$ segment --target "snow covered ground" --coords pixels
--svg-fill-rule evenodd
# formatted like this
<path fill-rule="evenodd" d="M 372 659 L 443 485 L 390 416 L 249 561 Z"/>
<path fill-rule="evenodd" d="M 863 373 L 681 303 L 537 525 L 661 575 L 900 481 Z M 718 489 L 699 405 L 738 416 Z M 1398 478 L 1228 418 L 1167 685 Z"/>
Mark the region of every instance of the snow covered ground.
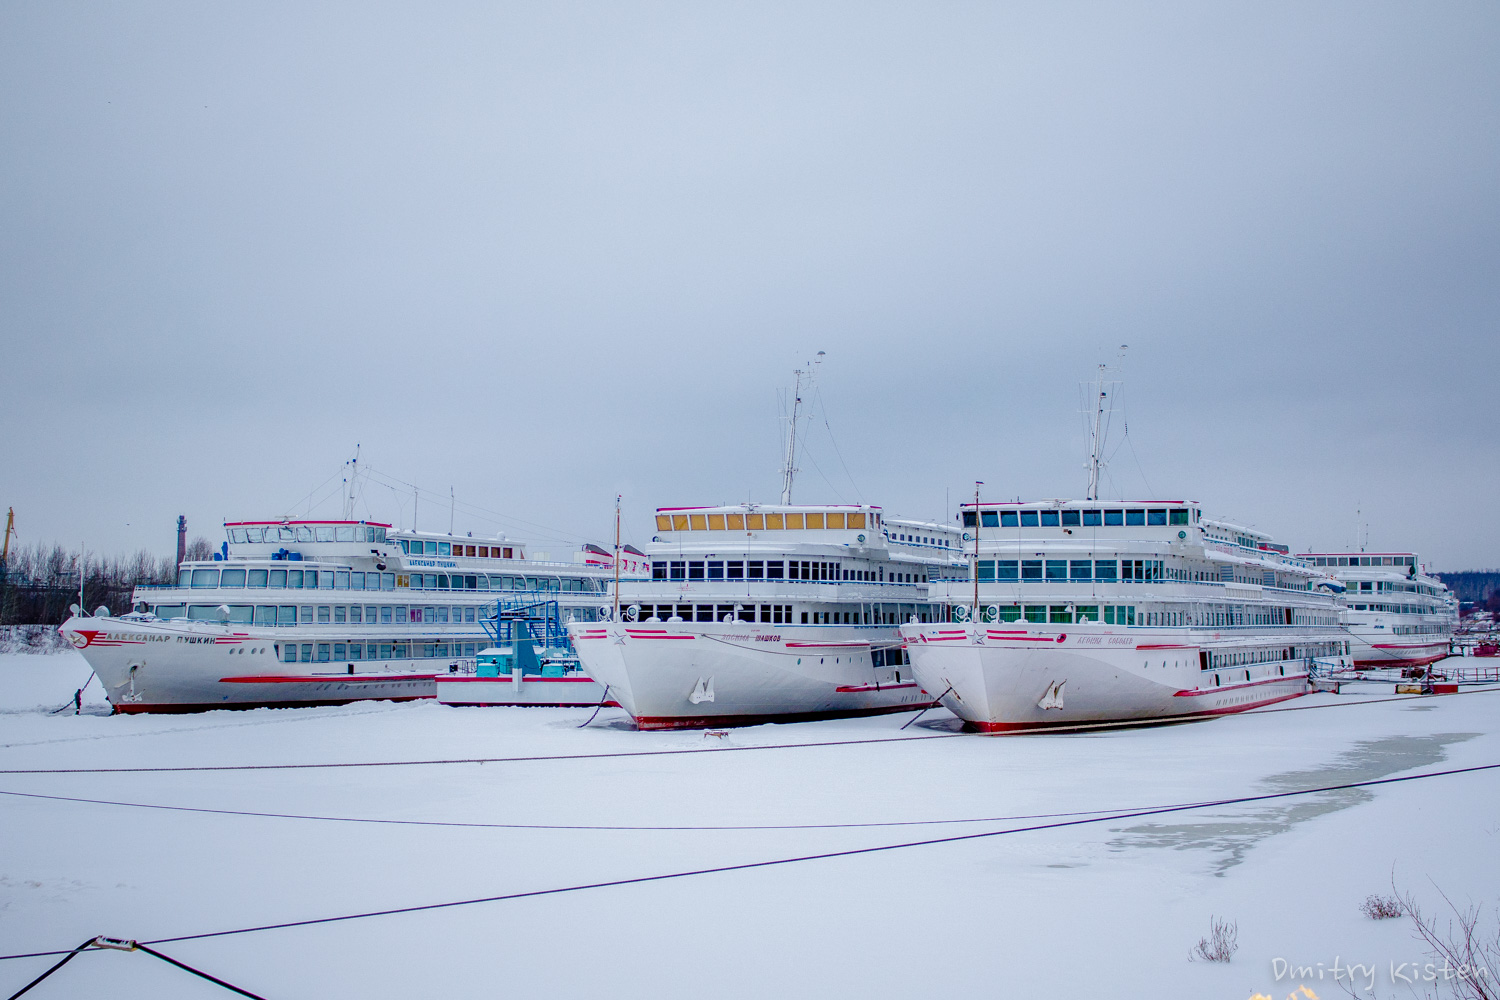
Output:
<path fill-rule="evenodd" d="M 611 710 L 582 730 L 586 710 L 454 709 L 430 703 L 115 718 L 86 691 L 83 715 L 53 714 L 89 676 L 81 657 L 0 656 L 0 793 L 0 806 L 0 953 L 69 948 L 95 934 L 152 939 L 294 920 L 554 888 L 1014 828 L 1046 820 L 1004 818 L 1138 808 L 1500 762 L 1500 691 L 1414 699 L 1324 694 L 1213 722 L 1092 734 L 996 738 L 958 735 L 952 716 L 936 711 L 902 733 L 906 716 L 736 730 L 724 735 L 631 732 Z M 159 945 L 162 951 L 267 997 L 533 997 L 1000 996 L 1246 998 L 1257 992 L 1281 1000 L 1296 986 L 1273 962 L 1375 965 L 1377 994 L 1390 997 L 1389 965 L 1425 958 L 1407 918 L 1375 922 L 1359 913 L 1360 902 L 1396 882 L 1433 906 L 1437 887 L 1492 914 L 1500 889 L 1500 770 L 1362 789 L 304 927 Z M 105 952 L 83 954 L 29 996 L 218 997 L 229 994 L 144 955 Z M 541 759 L 371 767 L 23 774 L 19 770 L 331 763 L 477 758 Z M 1226 966 L 1187 960 L 1214 915 L 1238 922 L 1240 950 Z M 466 824 L 530 824 L 533 828 L 387 824 L 154 809 L 78 799 L 201 809 Z M 0 992 L 17 989 L 53 959 L 0 961 Z M 1321 997 L 1343 995 L 1326 974 L 1305 981 Z"/>

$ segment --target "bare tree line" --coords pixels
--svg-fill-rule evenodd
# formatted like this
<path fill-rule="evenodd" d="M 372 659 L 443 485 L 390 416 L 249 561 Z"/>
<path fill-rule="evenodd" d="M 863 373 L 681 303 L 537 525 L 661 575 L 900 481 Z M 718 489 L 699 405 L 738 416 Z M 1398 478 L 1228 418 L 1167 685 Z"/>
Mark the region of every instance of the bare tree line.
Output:
<path fill-rule="evenodd" d="M 174 557 L 159 557 L 143 549 L 131 555 L 113 557 L 90 553 L 81 554 L 58 545 L 35 544 L 12 549 L 0 575 L 0 624 L 60 624 L 68 615 L 69 605 L 79 602 L 80 562 L 82 570 L 83 608 L 89 612 L 102 605 L 117 614 L 130 610 L 133 590 L 137 585 L 164 585 L 174 583 L 177 565 Z M 211 559 L 212 547 L 206 539 L 199 537 L 188 546 L 187 559 Z"/>

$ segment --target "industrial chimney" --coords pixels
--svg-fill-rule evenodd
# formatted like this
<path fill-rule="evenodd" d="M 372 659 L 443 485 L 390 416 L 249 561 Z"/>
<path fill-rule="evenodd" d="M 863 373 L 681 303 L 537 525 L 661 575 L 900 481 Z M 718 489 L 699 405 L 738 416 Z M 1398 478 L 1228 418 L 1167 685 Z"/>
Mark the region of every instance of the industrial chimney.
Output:
<path fill-rule="evenodd" d="M 185 559 L 186 553 L 186 524 L 185 515 L 179 515 L 177 526 L 177 564 L 179 568 Z"/>

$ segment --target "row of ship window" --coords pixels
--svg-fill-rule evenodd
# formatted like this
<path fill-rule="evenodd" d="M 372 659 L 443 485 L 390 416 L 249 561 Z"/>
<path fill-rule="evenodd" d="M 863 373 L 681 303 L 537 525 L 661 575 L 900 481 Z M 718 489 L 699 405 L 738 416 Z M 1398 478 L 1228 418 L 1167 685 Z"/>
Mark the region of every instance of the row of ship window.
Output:
<path fill-rule="evenodd" d="M 1405 625 L 1403 626 L 1392 626 L 1390 634 L 1401 635 L 1444 634 L 1451 632 L 1447 625 Z"/>
<path fill-rule="evenodd" d="M 606 588 L 606 581 L 587 578 L 553 577 L 528 577 L 475 574 L 413 574 L 398 579 L 398 586 L 403 583 L 411 589 L 440 590 L 520 590 L 574 592 L 603 592 Z"/>
<path fill-rule="evenodd" d="M 280 646 L 282 662 L 346 662 L 416 658 L 475 657 L 476 644 L 472 643 L 416 643 L 285 643 Z"/>
<path fill-rule="evenodd" d="M 848 529 L 865 529 L 867 515 L 863 512 L 832 512 L 784 513 L 677 514 L 656 514 L 658 531 L 718 531 L 727 530 L 734 531 Z M 872 525 L 878 528 L 880 521 L 879 514 L 871 514 Z"/>
<path fill-rule="evenodd" d="M 978 560 L 978 582 L 1061 582 L 1065 581 L 1130 582 L 1156 582 L 1163 579 L 1164 561 L 1160 560 Z"/>
<path fill-rule="evenodd" d="M 290 589 L 359 590 L 394 590 L 397 586 L 395 573 L 355 572 L 346 570 L 282 569 L 198 569 L 180 569 L 178 576 L 178 587 L 196 589 Z"/>
<path fill-rule="evenodd" d="M 1143 508 L 1139 509 L 1049 510 L 982 510 L 979 516 L 979 527 L 1029 527 L 1150 526 L 1189 525 L 1189 510 L 1185 508 L 1158 509 Z M 975 527 L 975 512 L 967 511 L 962 514 L 963 527 Z"/>
<path fill-rule="evenodd" d="M 719 605 L 659 604 L 655 605 L 632 605 L 623 612 L 628 621 L 665 621 L 677 618 L 685 622 L 716 622 L 735 621 L 771 624 L 900 624 L 914 615 L 922 622 L 935 620 L 928 606 L 908 605 L 893 607 L 877 605 L 848 610 L 794 612 L 793 605 Z"/>
<path fill-rule="evenodd" d="M 398 576 L 393 573 L 365 572 L 347 570 L 287 569 L 237 569 L 198 568 L 179 570 L 178 587 L 194 589 L 308 589 L 365 591 L 381 590 L 390 591 L 404 585 L 414 589 L 443 590 L 544 590 L 568 592 L 598 592 L 604 589 L 604 582 L 582 578 L 472 574 L 414 574 Z"/>
<path fill-rule="evenodd" d="M 951 539 L 926 536 L 919 536 L 900 532 L 888 534 L 892 540 L 900 542 L 938 547 L 954 547 Z"/>
<path fill-rule="evenodd" d="M 1223 653 L 1206 653 L 1203 669 L 1214 669 L 1252 665 L 1260 663 L 1302 659 L 1310 657 L 1346 655 L 1349 650 L 1347 641 L 1295 645 L 1290 647 Z"/>
<path fill-rule="evenodd" d="M 506 559 L 513 558 L 515 548 L 508 546 L 496 546 L 426 540 L 409 540 L 403 539 L 398 542 L 403 552 L 412 555 L 422 555 Z"/>
<path fill-rule="evenodd" d="M 889 572 L 883 567 L 872 570 L 848 569 L 838 563 L 791 560 L 743 560 L 673 561 L 652 562 L 652 579 L 657 581 L 750 580 L 856 581 L 871 582 L 928 583 L 926 572 Z"/>
<path fill-rule="evenodd" d="M 1379 603 L 1370 604 L 1360 603 L 1346 605 L 1350 610 L 1408 614 L 1438 614 L 1438 609 L 1426 606 L 1418 605 Z"/>
<path fill-rule="evenodd" d="M 1351 556 L 1318 556 L 1311 559 L 1314 565 L 1322 567 L 1390 566 L 1405 567 L 1415 567 L 1415 555 L 1397 556 Z"/>
<path fill-rule="evenodd" d="M 1134 606 L 1054 605 L 981 605 L 980 622 L 1019 622 L 1057 624 L 1096 623 L 1158 627 L 1187 626 L 1225 627 L 1294 624 L 1337 624 L 1337 619 L 1328 616 L 1297 614 L 1293 609 L 1234 605 L 1211 606 L 1184 611 L 1138 611 Z M 951 609 L 952 621 L 968 621 L 969 607 L 955 604 Z"/>
<path fill-rule="evenodd" d="M 1436 593 L 1436 589 L 1426 585 L 1395 581 L 1349 581 L 1347 587 L 1350 592 L 1388 592 L 1417 593 L 1431 595 Z"/>
<path fill-rule="evenodd" d="M 412 624 L 477 624 L 480 609 L 475 607 L 441 606 L 414 607 L 410 606 L 266 606 L 228 605 L 230 623 L 264 625 L 333 624 L 369 625 Z M 223 616 L 219 605 L 156 605 L 151 610 L 157 617 L 165 619 L 186 617 L 190 620 L 221 621 Z M 563 608 L 564 616 L 572 620 L 594 620 L 595 610 L 591 608 Z"/>
<path fill-rule="evenodd" d="M 234 544 L 296 542 L 363 542 L 383 544 L 387 541 L 386 528 L 366 525 L 281 525 L 265 527 L 233 527 L 227 529 L 229 541 Z"/>

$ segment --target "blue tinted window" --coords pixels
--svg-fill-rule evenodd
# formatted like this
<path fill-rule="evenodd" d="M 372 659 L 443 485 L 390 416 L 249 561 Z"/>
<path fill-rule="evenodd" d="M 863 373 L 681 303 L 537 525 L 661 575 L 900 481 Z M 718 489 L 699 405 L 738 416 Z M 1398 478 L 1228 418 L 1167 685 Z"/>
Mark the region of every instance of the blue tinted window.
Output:
<path fill-rule="evenodd" d="M 1038 515 L 1036 511 L 1021 511 L 1020 516 L 1021 526 L 1028 527 L 1033 527 L 1038 526 Z"/>
<path fill-rule="evenodd" d="M 704 579 L 704 563 L 699 561 L 694 561 L 689 563 L 688 568 L 688 580 L 700 580 Z"/>
<path fill-rule="evenodd" d="M 1091 561 L 1087 560 L 1072 560 L 1070 563 L 1070 578 L 1074 580 L 1086 581 L 1091 579 L 1092 575 L 1091 568 Z"/>
<path fill-rule="evenodd" d="M 981 514 L 981 526 L 988 527 L 994 527 L 998 526 L 997 511 L 983 511 Z"/>
<path fill-rule="evenodd" d="M 995 580 L 995 562 L 992 560 L 980 560 L 978 563 L 978 575 L 977 579 L 981 582 L 990 582 Z"/>
<path fill-rule="evenodd" d="M 1189 523 L 1189 511 L 1185 509 L 1174 509 L 1170 511 L 1170 524 L 1175 525 L 1185 525 Z"/>
<path fill-rule="evenodd" d="M 670 580 L 684 580 L 686 577 L 686 561 L 670 561 Z"/>
<path fill-rule="evenodd" d="M 1030 581 L 1040 581 L 1042 578 L 1042 560 L 1025 560 L 1021 562 L 1022 579 Z"/>
<path fill-rule="evenodd" d="M 1055 580 L 1066 580 L 1067 576 L 1068 563 L 1067 560 L 1046 560 L 1046 579 L 1050 581 Z"/>
<path fill-rule="evenodd" d="M 1098 510 L 1082 511 L 1082 518 L 1084 526 L 1097 526 L 1101 525 L 1102 512 Z"/>
<path fill-rule="evenodd" d="M 1166 519 L 1167 511 L 1164 509 L 1152 509 L 1147 512 L 1147 525 L 1166 525 L 1167 521 Z"/>
<path fill-rule="evenodd" d="M 1018 562 L 1015 560 L 1001 560 L 996 563 L 996 579 L 999 581 L 1016 581 L 1018 578 Z"/>
<path fill-rule="evenodd" d="M 1117 563 L 1113 560 L 1096 560 L 1094 563 L 1094 569 L 1095 579 L 1102 582 L 1112 582 L 1117 580 Z"/>
<path fill-rule="evenodd" d="M 1124 524 L 1124 512 L 1121 510 L 1106 510 L 1104 513 L 1104 522 L 1106 526 L 1116 526 Z"/>
<path fill-rule="evenodd" d="M 723 562 L 719 561 L 711 561 L 707 563 L 707 579 L 720 580 L 724 578 L 723 567 Z"/>
<path fill-rule="evenodd" d="M 1040 513 L 1040 522 L 1041 526 L 1059 526 L 1059 513 L 1056 511 L 1044 511 Z"/>
<path fill-rule="evenodd" d="M 1126 525 L 1145 525 L 1145 511 L 1138 509 L 1126 510 Z"/>
<path fill-rule="evenodd" d="M 1076 510 L 1065 510 L 1061 512 L 1061 522 L 1062 526 L 1080 526 L 1080 512 Z"/>
<path fill-rule="evenodd" d="M 1014 511 L 1005 511 L 1001 513 L 1001 527 L 1016 527 L 1019 525 L 1018 514 Z"/>

